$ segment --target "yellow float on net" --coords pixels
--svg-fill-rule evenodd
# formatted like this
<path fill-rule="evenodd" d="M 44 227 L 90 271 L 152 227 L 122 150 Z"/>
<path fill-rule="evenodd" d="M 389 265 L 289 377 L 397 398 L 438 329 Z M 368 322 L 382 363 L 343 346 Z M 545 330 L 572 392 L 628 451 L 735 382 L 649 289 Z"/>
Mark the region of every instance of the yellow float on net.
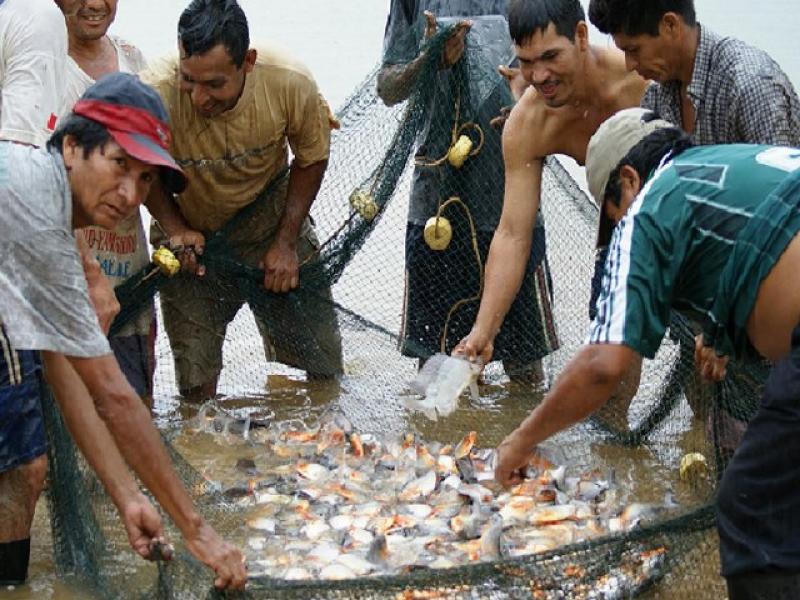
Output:
<path fill-rule="evenodd" d="M 452 226 L 447 218 L 439 216 L 435 216 L 428 219 L 424 228 L 424 239 L 426 243 L 432 250 L 439 251 L 445 250 L 450 244 L 452 237 Z"/>
<path fill-rule="evenodd" d="M 679 472 L 681 480 L 685 481 L 695 479 L 705 475 L 708 470 L 707 462 L 705 456 L 699 453 L 690 453 L 683 456 L 680 462 Z"/>
<path fill-rule="evenodd" d="M 356 189 L 350 195 L 349 200 L 351 207 L 364 219 L 369 222 L 373 220 L 379 211 L 379 207 L 371 194 L 361 189 Z"/>
<path fill-rule="evenodd" d="M 448 153 L 448 162 L 455 168 L 461 168 L 472 152 L 473 144 L 472 140 L 466 135 L 461 135 L 455 143 L 453 144 Z"/>
<path fill-rule="evenodd" d="M 166 275 L 171 277 L 178 273 L 181 268 L 181 264 L 172 251 L 162 245 L 152 254 L 152 262 Z"/>

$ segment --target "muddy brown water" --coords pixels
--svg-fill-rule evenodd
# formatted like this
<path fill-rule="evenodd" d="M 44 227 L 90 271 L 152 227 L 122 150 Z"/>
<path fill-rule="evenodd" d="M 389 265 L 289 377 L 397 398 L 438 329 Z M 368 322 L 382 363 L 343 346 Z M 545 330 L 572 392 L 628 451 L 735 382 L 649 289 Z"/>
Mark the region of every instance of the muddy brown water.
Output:
<path fill-rule="evenodd" d="M 433 423 L 421 416 L 409 417 L 406 424 L 409 430 L 417 431 L 427 440 L 455 442 L 467 431 L 478 430 L 480 446 L 493 446 L 528 413 L 541 396 L 541 392 L 502 382 L 481 386 L 481 405 L 473 405 L 466 397 L 462 398 L 460 408 L 450 417 Z M 665 489 L 670 489 L 679 503 L 686 506 L 696 505 L 709 490 L 690 487 L 680 481 L 674 464 L 667 464 L 646 445 L 632 450 L 606 443 L 592 444 L 592 464 L 600 468 L 614 468 L 619 488 L 625 490 L 629 498 L 645 502 L 659 502 Z M 229 399 L 222 403 L 230 411 L 257 409 L 261 413 L 273 413 L 276 420 L 301 419 L 310 422 L 323 413 L 335 398 L 337 387 L 305 383 L 300 376 L 277 375 L 271 378 L 273 400 Z M 238 477 L 234 465 L 241 458 L 259 459 L 262 449 L 235 436 L 184 431 L 173 438 L 173 443 L 198 471 L 214 477 L 223 484 L 233 484 Z M 53 574 L 52 543 L 46 504 L 40 501 L 34 526 L 30 583 L 15 589 L 0 590 L 0 597 L 16 600 L 47 598 L 71 600 L 91 597 L 90 592 L 80 585 L 57 579 Z M 680 557 L 681 569 L 669 575 L 643 597 L 675 599 L 693 597 L 714 598 L 725 597 L 718 568 L 716 535 L 712 530 L 705 541 L 688 554 Z M 694 420 L 678 439 L 680 452 L 692 451 L 702 445 L 703 427 Z M 175 408 L 174 402 L 158 414 L 158 423 L 171 428 L 176 419 L 189 417 L 196 413 L 196 407 Z M 222 533 L 237 543 L 244 544 L 247 536 L 246 528 L 237 519 L 226 519 Z M 142 562 L 130 552 L 124 549 L 122 559 L 134 566 Z M 702 595 L 686 595 L 689 590 L 703 589 Z M 152 583 L 151 576 L 143 575 L 145 581 Z"/>

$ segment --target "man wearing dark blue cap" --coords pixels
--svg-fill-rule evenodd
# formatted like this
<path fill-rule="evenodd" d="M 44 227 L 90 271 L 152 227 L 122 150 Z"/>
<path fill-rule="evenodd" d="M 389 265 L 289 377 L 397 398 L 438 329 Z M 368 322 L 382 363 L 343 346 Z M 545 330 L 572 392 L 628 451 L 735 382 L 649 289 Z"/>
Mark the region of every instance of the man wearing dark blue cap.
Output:
<path fill-rule="evenodd" d="M 173 469 L 149 414 L 119 368 L 92 306 L 73 230 L 94 224 L 111 229 L 138 208 L 157 179 L 171 192 L 179 192 L 186 186 L 186 178 L 167 150 L 171 138 L 165 111 L 157 94 L 133 76 L 114 73 L 90 87 L 48 142 L 47 151 L 0 141 L 0 317 L 4 333 L 14 348 L 41 351 L 44 357 L 60 354 L 69 362 L 47 376 L 54 378 L 79 378 L 94 401 L 93 410 L 76 412 L 69 399 L 62 403 L 62 412 L 73 435 L 121 513 L 132 547 L 145 558 L 164 533 L 160 518 L 138 489 L 125 463 L 129 464 L 181 530 L 189 550 L 216 573 L 215 586 L 222 588 L 242 588 L 247 579 L 240 551 L 223 541 L 197 512 Z M 0 402 L 0 477 L 29 458 L 31 448 L 43 449 L 45 444 L 38 406 L 20 413 L 18 406 Z M 0 573 L 8 581 L 24 581 L 27 559 L 16 573 Z"/>

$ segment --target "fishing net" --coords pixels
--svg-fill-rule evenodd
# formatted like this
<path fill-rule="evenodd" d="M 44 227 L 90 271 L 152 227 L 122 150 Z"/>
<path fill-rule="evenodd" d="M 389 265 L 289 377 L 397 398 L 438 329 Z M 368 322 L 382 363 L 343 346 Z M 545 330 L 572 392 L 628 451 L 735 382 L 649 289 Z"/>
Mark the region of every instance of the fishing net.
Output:
<path fill-rule="evenodd" d="M 300 289 L 286 295 L 267 294 L 252 241 L 238 234 L 282 202 L 288 174 L 278 176 L 251 205 L 208 240 L 203 259 L 209 275 L 182 288 L 153 265 L 117 289 L 123 308 L 114 330 L 131 320 L 156 295 L 161 301 L 154 396 L 156 416 L 178 472 L 207 519 L 226 536 L 248 549 L 247 507 L 256 503 L 253 480 L 239 494 L 226 478 L 240 454 L 257 464 L 274 459 L 273 449 L 253 427 L 308 428 L 332 414 L 344 415 L 355 431 L 386 438 L 411 433 L 428 443 L 457 443 L 469 430 L 477 430 L 479 447 L 494 447 L 532 409 L 585 337 L 598 210 L 554 157 L 545 161 L 541 205 L 527 279 L 505 331 L 498 361 L 487 366 L 478 402 L 464 399 L 455 414 L 434 422 L 408 412 L 402 405 L 421 358 L 448 351 L 469 331 L 479 304 L 488 243 L 500 213 L 503 181 L 500 137 L 489 121 L 512 102 L 507 86 L 470 33 L 464 57 L 452 69 L 442 69 L 441 52 L 453 25 L 426 40 L 421 26 L 413 28 L 409 44 L 422 50 L 420 59 L 410 64 L 387 52 L 387 62 L 412 70 L 395 88 L 391 107 L 378 95 L 379 68 L 370 74 L 337 114 L 342 127 L 334 132 L 329 168 L 312 212 L 316 232 L 303 252 Z M 692 325 L 676 315 L 656 359 L 643 361 L 640 389 L 628 408 L 623 401 L 558 435 L 548 443 L 571 474 L 612 473 L 624 503 L 659 507 L 654 517 L 630 527 L 529 554 L 439 568 L 419 568 L 342 580 L 292 580 L 253 571 L 246 598 L 622 598 L 626 597 L 717 598 L 725 595 L 718 573 L 717 542 L 712 504 L 719 477 L 737 442 L 743 424 L 754 414 L 767 364 L 731 364 L 725 385 L 707 386 L 694 376 Z M 129 552 L 117 515 L 98 482 L 79 457 L 52 401 L 45 397 L 51 464 L 49 495 L 57 567 L 99 597 L 213 598 L 210 573 L 180 548 L 178 532 L 170 529 L 179 549 L 171 564 L 145 564 Z M 201 410 L 181 402 L 170 342 L 161 321 L 164 312 L 225 339 L 218 399 Z M 451 229 L 450 246 L 438 251 L 413 243 L 406 231 L 412 185 L 424 171 L 426 184 L 430 235 L 435 246 Z M 508 376 L 544 355 L 544 384 Z M 203 297 L 220 307 L 203 321 L 191 309 Z M 405 277 L 417 276 L 427 294 L 410 300 Z M 190 416 L 212 425 L 198 433 L 186 424 Z M 429 320 L 410 326 L 421 312 Z"/>

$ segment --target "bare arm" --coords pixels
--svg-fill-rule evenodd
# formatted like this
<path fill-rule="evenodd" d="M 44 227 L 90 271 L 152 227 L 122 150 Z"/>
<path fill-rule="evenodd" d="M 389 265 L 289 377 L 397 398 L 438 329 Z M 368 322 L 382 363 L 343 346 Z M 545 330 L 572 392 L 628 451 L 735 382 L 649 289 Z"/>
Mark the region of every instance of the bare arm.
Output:
<path fill-rule="evenodd" d="M 571 360 L 541 404 L 534 409 L 518 428 L 508 435 L 498 448 L 498 457 L 495 475 L 498 482 L 508 485 L 514 482 L 516 472 L 527 464 L 533 453 L 535 446 L 556 433 L 586 418 L 600 408 L 609 400 L 623 378 L 640 356 L 628 346 L 608 344 L 584 345 Z"/>
<path fill-rule="evenodd" d="M 531 132 L 527 126 L 523 111 L 515 107 L 503 134 L 503 147 L 505 167 L 505 194 L 500 222 L 492 240 L 485 270 L 485 285 L 477 318 L 470 334 L 456 349 L 471 358 L 480 355 L 485 363 L 489 361 L 493 352 L 493 342 L 520 288 L 528 261 L 539 204 L 543 162 L 539 155 L 534 140 L 537 132 Z"/>
<path fill-rule="evenodd" d="M 287 292 L 299 286 L 299 262 L 297 252 L 297 244 L 303 223 L 307 217 L 321 185 L 327 166 L 327 161 L 320 161 L 305 167 L 299 166 L 295 161 L 292 165 L 290 171 L 286 205 L 276 237 L 265 254 L 263 262 L 265 273 L 264 285 L 266 289 L 277 293 Z"/>
<path fill-rule="evenodd" d="M 221 540 L 195 509 L 190 497 L 171 465 L 170 459 L 146 408 L 125 379 L 113 355 L 94 358 L 67 358 L 92 396 L 97 413 L 105 424 L 122 456 L 171 517 L 182 533 L 189 549 L 195 556 L 215 570 L 217 577 L 215 584 L 219 587 L 243 587 L 246 577 L 240 551 Z"/>
<path fill-rule="evenodd" d="M 163 525 L 159 514 L 140 491 L 103 421 L 99 418 L 90 394 L 64 355 L 44 351 L 42 355 L 47 380 L 50 385 L 70 433 L 86 459 L 98 476 L 119 512 L 127 529 L 131 546 L 144 558 L 149 557 L 152 541 L 163 541 Z"/>
<path fill-rule="evenodd" d="M 414 89 L 414 83 L 427 58 L 426 53 L 422 53 L 412 61 L 404 64 L 386 65 L 380 71 L 377 78 L 377 93 L 387 106 L 392 106 L 406 100 Z M 471 26 L 471 21 L 460 21 L 445 44 L 442 59 L 441 68 L 450 68 L 460 60 L 465 50 L 465 37 Z M 435 15 L 429 11 L 425 11 L 426 23 L 425 39 L 429 39 L 434 36 L 438 27 Z"/>
<path fill-rule="evenodd" d="M 407 99 L 413 90 L 413 84 L 419 74 L 426 57 L 421 55 L 409 63 L 388 65 L 383 66 L 377 75 L 377 94 L 387 106 L 393 106 Z"/>

